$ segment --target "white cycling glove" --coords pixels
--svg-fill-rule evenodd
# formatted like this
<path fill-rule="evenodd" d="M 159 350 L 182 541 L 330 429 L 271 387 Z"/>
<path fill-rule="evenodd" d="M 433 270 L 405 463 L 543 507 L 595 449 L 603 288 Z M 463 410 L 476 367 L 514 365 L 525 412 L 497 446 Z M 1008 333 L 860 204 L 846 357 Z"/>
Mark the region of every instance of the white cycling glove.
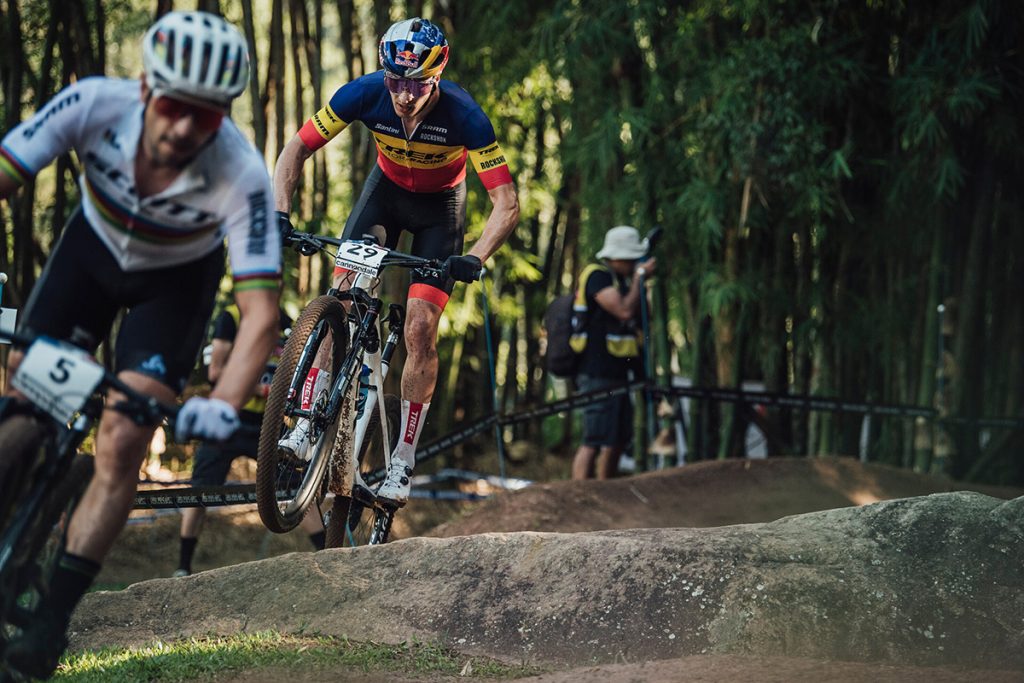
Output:
<path fill-rule="evenodd" d="M 238 414 L 234 407 L 222 400 L 215 398 L 194 397 L 187 400 L 178 413 L 175 426 L 175 439 L 180 443 L 192 439 L 198 439 L 216 441 L 224 441 L 233 435 L 240 425 Z"/>

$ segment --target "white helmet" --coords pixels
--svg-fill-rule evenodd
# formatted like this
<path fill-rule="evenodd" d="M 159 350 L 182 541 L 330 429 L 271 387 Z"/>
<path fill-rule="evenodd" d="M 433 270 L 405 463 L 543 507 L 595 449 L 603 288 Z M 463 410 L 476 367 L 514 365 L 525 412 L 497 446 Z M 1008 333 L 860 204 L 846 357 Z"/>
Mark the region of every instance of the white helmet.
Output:
<path fill-rule="evenodd" d="M 152 90 L 159 90 L 226 107 L 243 92 L 248 83 L 249 63 L 247 44 L 244 38 L 236 28 L 219 16 L 201 11 L 179 12 L 167 12 L 153 24 L 143 38 L 143 62 L 147 85 Z"/>

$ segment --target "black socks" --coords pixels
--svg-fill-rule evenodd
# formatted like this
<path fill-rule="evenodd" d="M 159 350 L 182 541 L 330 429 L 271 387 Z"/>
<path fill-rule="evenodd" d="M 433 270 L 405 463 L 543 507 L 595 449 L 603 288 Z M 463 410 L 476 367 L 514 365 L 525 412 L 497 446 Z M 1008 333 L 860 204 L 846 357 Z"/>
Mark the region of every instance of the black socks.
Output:
<path fill-rule="evenodd" d="M 190 538 L 180 537 L 180 551 L 178 568 L 183 569 L 191 573 L 192 569 L 192 559 L 198 541 L 197 537 Z"/>
<path fill-rule="evenodd" d="M 100 569 L 100 564 L 89 559 L 65 552 L 61 557 L 55 570 L 50 585 L 50 592 L 46 599 L 47 606 L 54 612 L 54 616 L 60 616 L 65 622 L 69 621 L 71 613 L 93 582 Z"/>

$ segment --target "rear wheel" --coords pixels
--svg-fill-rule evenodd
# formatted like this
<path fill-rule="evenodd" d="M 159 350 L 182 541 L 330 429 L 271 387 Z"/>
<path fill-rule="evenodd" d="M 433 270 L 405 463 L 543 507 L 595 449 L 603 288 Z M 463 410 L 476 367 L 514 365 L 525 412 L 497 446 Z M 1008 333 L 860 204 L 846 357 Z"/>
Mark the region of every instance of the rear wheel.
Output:
<path fill-rule="evenodd" d="M 337 415 L 329 415 L 327 409 L 330 387 L 338 380 L 349 343 L 347 316 L 343 305 L 335 297 L 321 296 L 311 302 L 294 325 L 274 375 L 262 423 L 257 461 L 257 504 L 262 521 L 269 530 L 279 533 L 287 532 L 299 524 L 309 508 L 325 491 L 327 471 L 337 429 Z M 330 371 L 330 386 L 314 398 L 310 417 L 311 431 L 308 460 L 297 461 L 280 451 L 278 441 L 295 427 L 298 417 L 295 412 L 301 408 L 303 386 L 319 354 L 329 360 L 323 369 Z"/>
<path fill-rule="evenodd" d="M 393 509 L 372 506 L 369 500 L 361 501 L 357 493 L 353 498 L 345 496 L 336 496 L 327 521 L 327 548 L 380 544 L 387 541 L 394 513 Z M 384 432 L 380 417 L 379 405 L 375 401 L 367 432 L 359 456 L 359 470 L 364 480 L 372 473 L 385 469 Z M 384 395 L 384 407 L 388 430 L 388 455 L 392 452 L 397 444 L 401 417 L 401 400 L 393 395 Z"/>

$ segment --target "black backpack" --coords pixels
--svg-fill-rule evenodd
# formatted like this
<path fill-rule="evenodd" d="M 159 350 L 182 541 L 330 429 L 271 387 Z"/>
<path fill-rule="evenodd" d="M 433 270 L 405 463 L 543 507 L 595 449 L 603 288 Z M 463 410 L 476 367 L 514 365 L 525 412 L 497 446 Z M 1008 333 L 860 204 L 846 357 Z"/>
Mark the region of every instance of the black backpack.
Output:
<path fill-rule="evenodd" d="M 577 312 L 574 308 L 575 299 L 578 294 L 585 296 L 587 284 L 591 275 L 599 271 L 607 271 L 601 264 L 589 264 L 580 274 L 577 288 L 574 292 L 557 297 L 549 304 L 542 321 L 547 334 L 547 346 L 545 354 L 545 366 L 549 373 L 560 378 L 571 378 L 577 374 L 581 357 L 586 346 L 586 330 L 589 312 L 585 309 Z M 571 342 L 577 336 L 575 350 Z"/>
<path fill-rule="evenodd" d="M 549 305 L 543 317 L 543 323 L 547 336 L 547 345 L 545 355 L 545 365 L 548 372 L 557 377 L 566 378 L 575 376 L 579 365 L 580 355 L 570 346 L 570 339 L 574 331 L 574 315 L 573 306 L 575 295 L 570 293 L 555 298 Z"/>

